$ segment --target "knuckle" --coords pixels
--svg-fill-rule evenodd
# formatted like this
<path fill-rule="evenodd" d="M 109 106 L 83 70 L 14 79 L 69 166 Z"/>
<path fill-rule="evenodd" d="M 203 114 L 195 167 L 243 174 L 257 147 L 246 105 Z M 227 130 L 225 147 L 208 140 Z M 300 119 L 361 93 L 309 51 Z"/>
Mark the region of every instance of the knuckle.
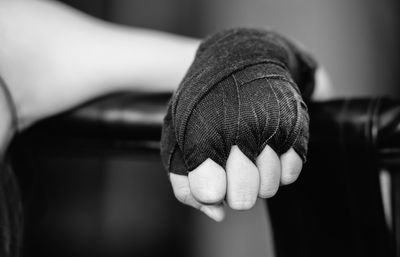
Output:
<path fill-rule="evenodd" d="M 254 202 L 250 201 L 240 201 L 234 200 L 236 201 L 231 201 L 229 205 L 232 209 L 237 210 L 248 210 L 252 208 L 254 206 Z"/>
<path fill-rule="evenodd" d="M 275 196 L 278 190 L 278 187 L 274 186 L 276 187 L 272 187 L 262 188 L 262 186 L 259 193 L 259 197 L 264 198 L 270 198 L 274 196 L 274 194 Z"/>
<path fill-rule="evenodd" d="M 281 182 L 283 185 L 287 185 L 293 183 L 297 180 L 299 173 L 288 173 L 290 174 L 286 174 L 282 175 L 281 180 Z"/>
<path fill-rule="evenodd" d="M 230 198 L 228 202 L 229 205 L 232 209 L 237 210 L 247 210 L 251 209 L 254 205 L 256 200 L 256 197 L 252 197 L 248 194 L 239 194 L 241 195 L 236 195 Z"/>
<path fill-rule="evenodd" d="M 208 188 L 210 189 L 201 190 L 198 194 L 197 192 L 196 197 L 200 202 L 209 204 L 211 203 L 215 203 L 223 200 L 224 195 L 220 190 L 212 189 Z"/>
<path fill-rule="evenodd" d="M 176 199 L 182 203 L 187 203 L 188 201 L 188 199 L 191 193 L 189 188 L 185 188 L 184 187 L 180 188 L 176 188 L 178 189 L 174 190 L 174 194 L 176 198 Z"/>

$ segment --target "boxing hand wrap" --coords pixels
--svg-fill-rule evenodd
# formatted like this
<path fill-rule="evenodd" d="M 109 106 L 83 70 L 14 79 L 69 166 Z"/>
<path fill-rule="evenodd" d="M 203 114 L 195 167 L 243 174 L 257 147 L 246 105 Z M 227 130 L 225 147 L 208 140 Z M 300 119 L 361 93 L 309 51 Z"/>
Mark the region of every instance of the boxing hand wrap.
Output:
<path fill-rule="evenodd" d="M 224 168 L 232 146 L 236 144 L 253 163 L 267 144 L 279 155 L 293 148 L 305 162 L 309 132 L 309 118 L 306 105 L 303 100 L 302 95 L 306 98 L 310 96 L 314 85 L 315 64 L 311 58 L 299 50 L 285 38 L 273 32 L 255 29 L 233 29 L 218 33 L 208 38 L 202 43 L 197 51 L 195 59 L 177 90 L 170 101 L 164 123 L 161 141 L 161 156 L 164 167 L 170 172 L 178 174 L 187 174 L 209 157 Z"/>

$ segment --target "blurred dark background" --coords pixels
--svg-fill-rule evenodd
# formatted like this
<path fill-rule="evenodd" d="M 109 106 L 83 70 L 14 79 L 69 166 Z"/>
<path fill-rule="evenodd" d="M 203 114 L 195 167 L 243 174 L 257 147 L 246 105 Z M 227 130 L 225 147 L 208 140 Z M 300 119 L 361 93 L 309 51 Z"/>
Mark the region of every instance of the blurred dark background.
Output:
<path fill-rule="evenodd" d="M 35 189 L 35 194 L 27 195 L 28 203 L 35 203 L 29 209 L 31 215 L 28 221 L 27 256 L 153 256 L 162 254 L 169 256 L 271 256 L 273 250 L 270 226 L 264 204 L 260 202 L 252 211 L 244 213 L 229 212 L 226 221 L 221 224 L 214 223 L 195 211 L 178 204 L 175 200 L 156 152 L 145 153 L 135 152 L 131 156 L 109 155 L 99 153 L 63 152 L 61 147 L 53 151 L 41 151 L 37 149 L 27 149 L 23 154 L 27 163 L 33 169 L 28 171 L 32 182 L 25 186 Z M 381 94 L 399 96 L 397 77 L 400 66 L 400 37 L 397 31 L 400 24 L 400 2 L 395 0 L 356 0 L 352 1 L 306 0 L 143 0 L 68 0 L 62 1 L 94 16 L 116 23 L 165 31 L 199 38 L 223 28 L 237 26 L 271 27 L 302 43 L 328 71 L 334 88 L 334 96 L 373 96 Z"/>

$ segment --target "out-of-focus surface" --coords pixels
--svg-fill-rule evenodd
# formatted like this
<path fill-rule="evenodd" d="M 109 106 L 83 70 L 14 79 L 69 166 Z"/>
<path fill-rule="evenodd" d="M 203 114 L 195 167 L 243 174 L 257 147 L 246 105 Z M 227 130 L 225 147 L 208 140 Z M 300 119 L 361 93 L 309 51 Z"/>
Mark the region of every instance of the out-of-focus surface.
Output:
<path fill-rule="evenodd" d="M 26 217 L 27 232 L 24 248 L 24 256 L 56 256 L 65 257 L 96 256 L 100 257 L 151 256 L 165 255 L 170 256 L 188 256 L 193 246 L 192 211 L 176 203 L 156 155 L 136 153 L 132 159 L 98 153 L 89 154 L 81 151 L 69 151 L 34 148 L 28 148 L 18 155 L 24 162 L 16 165 L 17 170 L 25 170 L 24 178 L 31 176 L 31 180 L 25 184 L 31 189 L 25 187 L 25 211 L 30 214 Z"/>

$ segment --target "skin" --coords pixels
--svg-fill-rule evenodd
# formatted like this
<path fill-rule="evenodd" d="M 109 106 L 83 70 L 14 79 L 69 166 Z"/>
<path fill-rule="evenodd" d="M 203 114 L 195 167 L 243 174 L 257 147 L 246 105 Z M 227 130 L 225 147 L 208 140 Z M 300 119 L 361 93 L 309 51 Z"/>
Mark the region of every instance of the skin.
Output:
<path fill-rule="evenodd" d="M 3 98 L 3 93 L 0 89 L 0 116 L 5 118 L 0 127 L 0 150 L 4 152 L 14 130 L 22 130 L 42 119 L 61 112 L 100 95 L 123 90 L 161 92 L 175 90 L 193 60 L 195 52 L 200 42 L 199 40 L 158 32 L 115 25 L 98 20 L 57 2 L 41 1 L 0 0 L 0 73 L 10 90 L 17 112 L 18 128 L 11 128 L 10 123 L 10 111 Z M 214 220 L 219 221 L 223 220 L 225 215 L 225 204 L 236 210 L 247 210 L 253 207 L 258 198 L 269 198 L 277 193 L 279 186 L 293 183 L 301 173 L 302 161 L 293 149 L 279 156 L 267 145 L 258 157 L 255 166 L 237 147 L 233 145 L 225 168 L 208 159 L 186 176 L 170 173 L 170 180 L 174 194 L 180 202 L 198 209 Z M 330 91 L 326 81 L 326 76 L 321 69 L 317 74 L 317 88 L 314 96 L 315 100 L 329 98 Z"/>

